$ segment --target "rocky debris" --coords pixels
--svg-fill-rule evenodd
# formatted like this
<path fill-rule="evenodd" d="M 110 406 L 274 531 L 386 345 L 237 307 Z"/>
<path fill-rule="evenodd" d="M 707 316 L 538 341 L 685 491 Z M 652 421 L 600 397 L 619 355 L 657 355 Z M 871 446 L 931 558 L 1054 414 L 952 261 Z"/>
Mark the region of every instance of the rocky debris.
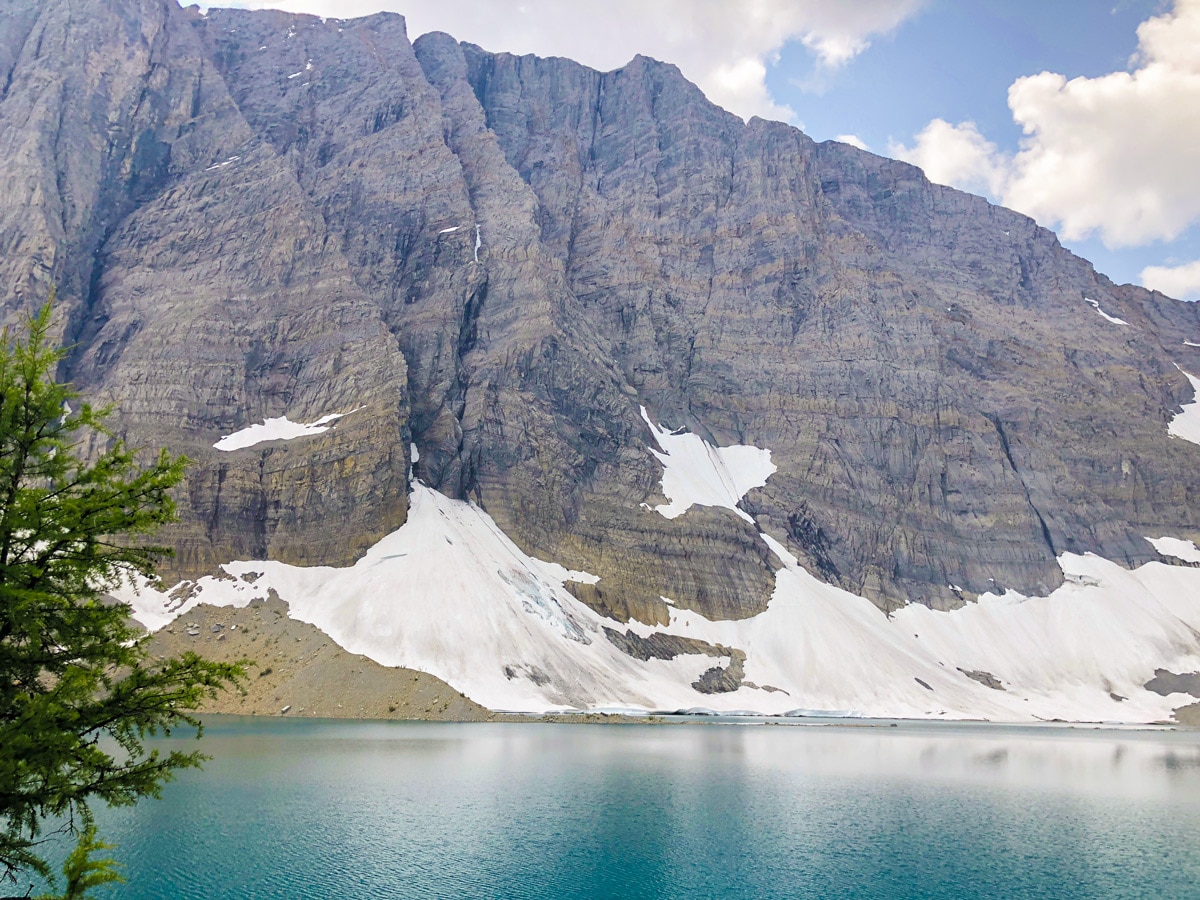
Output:
<path fill-rule="evenodd" d="M 1177 708 L 1173 712 L 1173 718 L 1180 724 L 1191 726 L 1200 726 L 1200 703 L 1196 703 Z"/>
<path fill-rule="evenodd" d="M 200 711 L 240 714 L 360 718 L 424 719 L 454 721 L 477 721 L 490 718 L 492 714 L 439 679 L 411 669 L 384 667 L 366 658 L 346 652 L 313 626 L 288 618 L 286 604 L 274 598 L 243 609 L 198 605 L 189 612 L 188 635 L 199 640 L 189 640 L 165 629 L 150 636 L 149 657 L 173 656 L 189 649 L 216 661 L 250 660 L 249 679 L 241 690 L 228 690 L 205 702 Z M 218 623 L 225 625 L 219 633 L 212 630 Z"/>
<path fill-rule="evenodd" d="M 729 652 L 730 660 L 729 665 L 724 667 L 718 666 L 706 670 L 697 681 L 692 683 L 692 687 L 701 693 L 710 694 L 726 693 L 736 691 L 743 685 L 745 652 L 732 648 Z"/>
<path fill-rule="evenodd" d="M 168 595 L 173 607 L 177 609 L 182 606 L 199 592 L 200 588 L 196 582 L 188 580 L 180 582 Z"/>
<path fill-rule="evenodd" d="M 644 638 L 629 630 L 623 633 L 604 626 L 604 632 L 609 641 L 631 657 L 644 661 L 651 659 L 671 660 L 681 655 L 694 654 L 730 658 L 729 666 L 715 666 L 707 670 L 691 686 L 699 692 L 707 694 L 726 693 L 738 690 L 744 683 L 744 663 L 747 655 L 742 650 L 709 643 L 702 640 L 659 632 L 654 632 Z M 779 688 L 764 688 L 775 692 Z"/>
<path fill-rule="evenodd" d="M 9 83 L 0 101 L 0 310 L 8 321 L 59 286 L 62 334 L 76 348 L 63 371 L 93 399 L 116 404 L 115 430 L 136 446 L 165 446 L 194 460 L 179 498 L 181 522 L 163 536 L 178 552 L 167 576 L 195 577 L 230 559 L 272 558 L 300 564 L 346 564 L 407 518 L 407 471 L 447 494 L 480 502 L 524 551 L 600 577 L 571 587 L 579 599 L 618 620 L 669 621 L 664 597 L 713 619 L 745 618 L 766 609 L 778 563 L 757 534 L 770 532 L 820 578 L 869 597 L 886 611 L 910 601 L 948 610 L 992 589 L 1043 595 L 1061 582 L 1057 554 L 1089 551 L 1131 566 L 1157 558 L 1144 533 L 1200 536 L 1200 446 L 1168 437 L 1166 424 L 1193 392 L 1177 365 L 1200 371 L 1200 308 L 1105 279 L 1028 218 L 926 180 L 918 169 L 768 121 L 742 121 L 712 105 L 671 66 L 641 57 L 607 74 L 564 60 L 493 53 L 436 33 L 410 44 L 401 17 L 387 13 L 344 23 L 272 11 L 182 9 L 172 0 L 12 0 L 4 6 L 0 61 Z M 778 471 L 742 501 L 752 523 L 727 510 L 698 507 L 671 521 L 656 513 L 662 469 L 639 407 L 669 428 L 686 428 L 718 447 L 737 443 L 769 448 Z M 274 416 L 309 422 L 345 413 L 328 432 L 222 453 L 219 438 Z"/>
<path fill-rule="evenodd" d="M 551 682 L 551 677 L 536 665 L 505 665 L 502 670 L 505 677 L 510 681 L 520 677 L 526 678 L 538 686 L 544 686 Z"/>
<path fill-rule="evenodd" d="M 960 667 L 955 668 L 968 678 L 995 690 L 1005 691 L 1006 689 L 1000 679 L 988 672 L 981 670 L 966 670 Z"/>
<path fill-rule="evenodd" d="M 1176 693 L 1189 694 L 1200 699 L 1200 672 L 1176 674 L 1161 668 L 1155 670 L 1154 677 L 1144 685 L 1145 689 L 1164 696 Z"/>
<path fill-rule="evenodd" d="M 741 685 L 755 690 L 759 690 L 770 693 L 781 693 L 790 696 L 790 692 L 782 688 L 771 685 L 760 685 L 753 682 L 743 680 Z"/>
<path fill-rule="evenodd" d="M 655 632 L 644 638 L 629 629 L 623 633 L 605 626 L 602 630 L 610 642 L 627 655 L 642 661 L 653 659 L 671 660 L 680 655 L 695 654 L 714 656 L 729 656 L 729 650 L 698 639 L 659 632 Z"/>

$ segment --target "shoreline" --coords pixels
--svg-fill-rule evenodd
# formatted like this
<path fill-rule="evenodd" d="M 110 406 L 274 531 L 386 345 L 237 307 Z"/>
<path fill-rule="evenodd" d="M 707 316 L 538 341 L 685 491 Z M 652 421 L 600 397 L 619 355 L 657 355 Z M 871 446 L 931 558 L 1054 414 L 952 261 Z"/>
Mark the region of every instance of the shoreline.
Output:
<path fill-rule="evenodd" d="M 846 729 L 963 730 L 1015 729 L 1042 732 L 1087 731 L 1166 733 L 1171 732 L 1200 733 L 1200 726 L 1176 722 L 1135 723 L 1067 721 L 1017 722 L 980 719 L 936 719 L 857 717 L 784 716 L 725 714 L 706 715 L 651 712 L 643 714 L 590 711 L 568 712 L 563 711 L 537 712 L 492 711 L 484 718 L 445 719 L 356 716 L 336 716 L 286 713 L 262 714 L 235 713 L 200 710 L 193 712 L 202 719 L 281 720 L 313 722 L 377 722 L 412 724 L 501 724 L 694 726 L 761 726 Z"/>

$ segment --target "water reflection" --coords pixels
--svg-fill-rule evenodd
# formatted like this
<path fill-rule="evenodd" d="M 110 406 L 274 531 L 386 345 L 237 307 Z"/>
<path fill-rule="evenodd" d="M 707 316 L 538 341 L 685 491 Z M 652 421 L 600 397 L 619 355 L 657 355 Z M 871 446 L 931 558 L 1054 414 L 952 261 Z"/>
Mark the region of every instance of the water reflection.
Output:
<path fill-rule="evenodd" d="M 171 785 L 163 802 L 107 814 L 107 832 L 120 841 L 133 883 L 120 897 L 554 897 L 1042 897 L 1185 896 L 1200 877 L 1194 846 L 1200 837 L 1200 735 L 1193 732 L 1136 732 L 929 725 L 878 727 L 463 725 L 224 720 L 210 726 L 205 749 L 216 756 L 206 772 Z"/>

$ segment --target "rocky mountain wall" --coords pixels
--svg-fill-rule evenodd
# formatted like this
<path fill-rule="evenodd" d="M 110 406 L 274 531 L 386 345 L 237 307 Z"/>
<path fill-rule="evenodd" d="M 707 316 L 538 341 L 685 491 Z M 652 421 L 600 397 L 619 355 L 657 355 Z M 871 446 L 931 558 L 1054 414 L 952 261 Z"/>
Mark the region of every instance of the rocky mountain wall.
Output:
<path fill-rule="evenodd" d="M 181 501 L 182 522 L 170 535 L 181 571 L 207 570 L 219 559 L 267 555 L 311 563 L 347 560 L 405 520 L 408 388 L 404 362 L 375 304 L 356 284 L 292 169 L 245 121 L 192 25 L 195 14 L 164 0 L 101 2 L 41 3 L 0 107 L 0 143 L 7 161 L 0 179 L 6 310 L 10 317 L 43 302 L 51 284 L 59 285 L 64 335 L 76 348 L 65 374 L 98 400 L 116 404 L 115 427 L 136 445 L 168 446 L 194 460 Z M 360 411 L 302 448 L 280 443 L 226 454 L 212 448 L 218 437 L 269 416 L 290 415 L 302 422 L 353 409 Z"/>
<path fill-rule="evenodd" d="M 1029 219 L 973 196 L 928 183 L 917 169 L 833 142 L 818 146 L 793 128 L 755 119 L 744 125 L 709 104 L 670 67 L 640 58 L 616 73 L 589 73 L 569 61 L 491 54 L 469 47 L 472 83 L 510 162 L 539 194 L 547 243 L 563 258 L 573 290 L 608 338 L 629 381 L 659 410 L 720 442 L 743 441 L 772 448 L 781 471 L 751 498 L 771 533 L 787 532 L 811 569 L 882 602 L 916 597 L 938 605 L 1001 584 L 1044 593 L 1060 581 L 1056 554 L 1087 549 L 1132 565 L 1155 556 L 1141 536 L 1148 526 L 1194 528 L 1193 448 L 1166 437 L 1165 425 L 1188 390 L 1177 369 L 1195 351 L 1182 343 L 1196 329 L 1195 309 L 1134 288 L 1116 288 Z M 1129 324 L 1119 326 L 1099 315 L 1089 300 Z M 1162 340 L 1165 317 L 1173 319 L 1173 339 Z"/>
<path fill-rule="evenodd" d="M 580 599 L 618 619 L 666 622 L 666 598 L 714 618 L 742 618 L 764 610 L 778 565 L 757 532 L 783 540 L 809 570 L 888 609 L 910 601 L 953 607 L 996 587 L 1044 594 L 1061 583 L 1058 553 L 1091 551 L 1131 566 L 1159 557 L 1142 536 L 1155 532 L 1200 538 L 1200 447 L 1167 435 L 1167 422 L 1193 394 L 1179 367 L 1200 373 L 1200 320 L 1196 307 L 1108 281 L 1028 218 L 926 180 L 918 169 L 756 118 L 746 123 L 712 105 L 671 66 L 641 57 L 607 74 L 564 60 L 494 54 L 436 33 L 410 43 L 399 15 L 342 21 L 267 11 L 181 9 L 171 0 L 0 0 L 0 277 L 0 298 L 9 321 L 59 285 L 64 335 L 77 344 L 67 374 L 90 395 L 116 403 L 119 430 L 140 445 L 169 447 L 194 459 L 174 534 L 180 572 L 201 573 L 232 557 L 343 565 L 406 518 L 410 441 L 420 450 L 415 475 L 448 495 L 475 500 L 527 552 L 600 577 L 574 586 Z M 641 408 L 655 421 L 713 442 L 769 448 L 778 471 L 741 503 L 754 522 L 712 506 L 670 520 L 656 513 L 662 472 Z M 272 416 L 305 422 L 345 413 L 326 433 L 222 453 L 217 439 Z"/>

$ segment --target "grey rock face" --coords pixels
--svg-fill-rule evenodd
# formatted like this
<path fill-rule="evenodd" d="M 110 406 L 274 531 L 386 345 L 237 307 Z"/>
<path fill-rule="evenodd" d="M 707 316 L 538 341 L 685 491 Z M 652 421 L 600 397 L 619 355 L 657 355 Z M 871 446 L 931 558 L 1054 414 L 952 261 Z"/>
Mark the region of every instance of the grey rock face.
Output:
<path fill-rule="evenodd" d="M 78 345 L 66 373 L 90 394 L 117 404 L 119 429 L 138 444 L 168 446 L 193 458 L 176 532 L 180 570 L 199 573 L 232 556 L 343 564 L 405 520 L 410 439 L 421 449 L 416 475 L 444 492 L 480 503 L 527 552 L 601 577 L 575 594 L 618 619 L 668 620 L 664 596 L 713 618 L 743 618 L 766 607 L 777 562 L 756 533 L 775 535 L 819 577 L 871 597 L 885 610 L 910 600 L 951 607 L 998 586 L 1042 594 L 1060 583 L 1057 553 L 1090 551 L 1133 565 L 1157 557 L 1143 534 L 1200 537 L 1200 447 L 1167 436 L 1166 424 L 1192 392 L 1176 365 L 1200 373 L 1200 318 L 1195 307 L 1104 279 L 1027 218 L 925 180 L 918 169 L 758 119 L 744 123 L 710 104 L 672 67 L 643 58 L 603 75 L 569 61 L 494 54 L 435 33 L 410 44 L 399 15 L 340 22 L 274 12 L 181 10 L 172 0 L 0 0 L 0 248 L 0 300 L 9 319 L 59 284 L 64 335 Z M 685 427 L 716 444 L 770 447 L 778 472 L 742 502 L 754 525 L 723 509 L 697 508 L 672 521 L 655 514 L 661 470 L 639 407 L 667 427 Z M 223 453 L 211 447 L 219 437 L 274 415 L 305 422 L 349 412 L 326 434 Z M 1084 297 L 1130 324 L 1106 322 Z"/>
<path fill-rule="evenodd" d="M 290 166 L 247 125 L 192 26 L 195 16 L 168 2 L 97 2 L 19 6 L 39 12 L 17 59 L 0 111 L 0 138 L 6 158 L 0 225 L 4 239 L 6 309 L 10 314 L 42 301 L 50 283 L 60 284 L 66 337 L 78 346 L 66 373 L 95 397 L 116 403 L 116 425 L 132 442 L 186 452 L 194 461 L 182 499 L 183 521 L 172 535 L 182 571 L 204 570 L 219 559 L 267 555 L 299 562 L 346 561 L 403 521 L 406 513 L 407 383 L 403 359 L 374 302 L 357 286 Z M 221 436 L 271 415 L 306 421 L 361 408 L 319 439 L 222 453 L 211 446 Z"/>
<path fill-rule="evenodd" d="M 510 162 L 539 194 L 545 243 L 562 257 L 571 288 L 609 343 L 625 376 L 651 408 L 723 443 L 742 441 L 772 448 L 780 472 L 750 498 L 761 525 L 788 542 L 814 572 L 887 605 L 909 598 L 945 606 L 997 585 L 1041 594 L 1059 584 L 1056 554 L 1089 550 L 1133 565 L 1156 556 L 1142 536 L 1150 526 L 1195 533 L 1195 446 L 1167 438 L 1165 424 L 1188 393 L 1174 364 L 1188 364 L 1182 339 L 1197 329 L 1196 310 L 1134 288 L 1117 288 L 1028 219 L 961 192 L 929 184 L 917 169 L 836 143 L 817 145 L 793 128 L 757 120 L 743 124 L 709 105 L 669 67 L 642 59 L 604 76 L 563 61 L 493 55 L 469 47 L 470 78 Z M 1086 296 L 1131 324 L 1118 327 L 1095 313 Z"/>

